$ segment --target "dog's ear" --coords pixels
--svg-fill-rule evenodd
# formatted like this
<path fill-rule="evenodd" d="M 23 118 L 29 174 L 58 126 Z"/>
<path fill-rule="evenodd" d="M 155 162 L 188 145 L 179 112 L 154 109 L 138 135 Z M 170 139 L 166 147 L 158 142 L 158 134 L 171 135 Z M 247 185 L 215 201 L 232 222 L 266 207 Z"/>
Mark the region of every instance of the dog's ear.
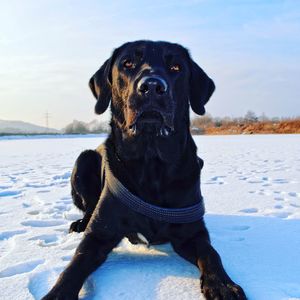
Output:
<path fill-rule="evenodd" d="M 105 61 L 105 62 L 100 68 L 92 77 L 89 82 L 89 86 L 93 94 L 97 100 L 97 102 L 95 106 L 95 113 L 97 114 L 101 114 L 105 112 L 109 105 L 109 103 L 111 99 L 112 93 L 111 89 L 112 79 L 111 71 L 112 67 L 112 58 L 109 59 Z"/>
<path fill-rule="evenodd" d="M 189 97 L 191 107 L 194 112 L 199 115 L 205 115 L 205 110 L 204 105 L 206 104 L 213 93 L 215 89 L 214 82 L 208 76 L 195 62 L 191 60 L 191 66 L 190 89 L 190 93 Z"/>

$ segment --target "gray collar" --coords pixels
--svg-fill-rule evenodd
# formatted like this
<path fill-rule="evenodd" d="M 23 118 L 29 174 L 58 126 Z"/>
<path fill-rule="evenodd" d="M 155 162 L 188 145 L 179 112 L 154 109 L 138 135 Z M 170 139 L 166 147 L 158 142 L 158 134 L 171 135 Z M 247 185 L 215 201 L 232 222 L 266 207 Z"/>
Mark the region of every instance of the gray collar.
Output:
<path fill-rule="evenodd" d="M 199 200 L 197 204 L 188 207 L 180 208 L 166 208 L 150 204 L 151 203 L 146 202 L 137 196 L 131 193 L 114 175 L 110 167 L 109 162 L 107 158 L 107 151 L 105 145 L 101 145 L 98 149 L 99 149 L 102 156 L 102 173 L 105 177 L 105 181 L 109 190 L 113 196 L 124 204 L 129 208 L 136 212 L 158 221 L 169 223 L 190 223 L 202 220 L 205 212 L 203 201 L 200 192 L 200 182 L 199 185 Z"/>

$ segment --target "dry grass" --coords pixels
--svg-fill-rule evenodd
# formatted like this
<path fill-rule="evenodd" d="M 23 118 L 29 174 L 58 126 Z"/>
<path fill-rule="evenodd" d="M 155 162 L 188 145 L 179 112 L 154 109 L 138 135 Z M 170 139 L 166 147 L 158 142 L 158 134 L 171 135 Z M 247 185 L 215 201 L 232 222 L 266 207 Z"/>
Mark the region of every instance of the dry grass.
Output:
<path fill-rule="evenodd" d="M 277 122 L 269 121 L 260 121 L 248 123 L 243 123 L 239 124 L 235 122 L 231 121 L 227 122 L 222 122 L 222 124 L 217 124 L 217 127 L 215 123 L 211 122 L 197 126 L 194 124 L 192 132 L 195 134 L 222 135 L 235 134 L 293 134 L 300 133 L 300 118 L 295 119 L 278 121 Z M 195 127 L 200 129 L 196 130 L 195 131 Z"/>

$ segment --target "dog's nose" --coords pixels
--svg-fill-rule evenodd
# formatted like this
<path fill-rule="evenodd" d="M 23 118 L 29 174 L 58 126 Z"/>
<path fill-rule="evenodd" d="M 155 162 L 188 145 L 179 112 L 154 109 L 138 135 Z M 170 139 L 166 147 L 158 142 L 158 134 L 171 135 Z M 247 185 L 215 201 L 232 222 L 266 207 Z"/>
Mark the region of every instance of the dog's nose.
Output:
<path fill-rule="evenodd" d="M 168 86 L 165 80 L 159 76 L 143 76 L 138 83 L 137 88 L 138 92 L 143 95 L 149 94 L 152 95 L 160 96 L 166 93 L 168 89 Z"/>

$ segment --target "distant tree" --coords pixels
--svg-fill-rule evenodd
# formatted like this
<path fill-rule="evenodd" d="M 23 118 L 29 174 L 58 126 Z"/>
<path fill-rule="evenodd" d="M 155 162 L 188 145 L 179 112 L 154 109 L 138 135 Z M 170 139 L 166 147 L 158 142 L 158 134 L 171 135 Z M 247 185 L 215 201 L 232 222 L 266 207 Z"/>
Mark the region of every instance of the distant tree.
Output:
<path fill-rule="evenodd" d="M 258 118 L 254 112 L 250 110 L 248 110 L 247 113 L 246 113 L 244 118 L 246 122 L 251 123 L 257 122 L 258 120 Z"/>
<path fill-rule="evenodd" d="M 81 122 L 83 121 L 73 120 L 73 122 L 67 125 L 64 129 L 64 133 L 69 134 L 80 134 L 99 133 L 106 133 L 110 130 L 108 130 L 108 126 L 106 123 L 100 122 L 99 122 L 95 120 L 89 123 Z"/>
<path fill-rule="evenodd" d="M 258 117 L 258 120 L 261 122 L 265 122 L 269 121 L 269 119 L 264 112 L 263 112 L 261 116 Z"/>
<path fill-rule="evenodd" d="M 222 124 L 226 126 L 230 125 L 233 121 L 232 118 L 231 118 L 227 116 L 226 116 L 222 118 Z"/>
<path fill-rule="evenodd" d="M 73 122 L 69 124 L 65 127 L 64 132 L 67 134 L 84 134 L 89 133 L 89 132 L 84 123 L 84 122 L 79 121 L 75 120 Z"/>
<path fill-rule="evenodd" d="M 201 117 L 196 117 L 192 120 L 191 125 L 192 128 L 204 128 L 213 124 L 213 119 L 211 115 L 209 114 L 207 114 Z"/>
<path fill-rule="evenodd" d="M 232 119 L 232 122 L 238 125 L 240 125 L 244 123 L 245 121 L 244 117 L 236 117 Z"/>
<path fill-rule="evenodd" d="M 280 118 L 278 117 L 274 117 L 270 120 L 272 120 L 272 122 L 276 123 L 280 122 Z"/>
<path fill-rule="evenodd" d="M 214 123 L 215 127 L 221 127 L 223 125 L 223 121 L 222 118 L 217 117 L 215 118 L 214 119 Z"/>
<path fill-rule="evenodd" d="M 91 130 L 89 131 L 92 133 L 108 133 L 109 131 L 107 124 L 103 123 L 99 123 L 98 126 L 97 126 Z"/>

